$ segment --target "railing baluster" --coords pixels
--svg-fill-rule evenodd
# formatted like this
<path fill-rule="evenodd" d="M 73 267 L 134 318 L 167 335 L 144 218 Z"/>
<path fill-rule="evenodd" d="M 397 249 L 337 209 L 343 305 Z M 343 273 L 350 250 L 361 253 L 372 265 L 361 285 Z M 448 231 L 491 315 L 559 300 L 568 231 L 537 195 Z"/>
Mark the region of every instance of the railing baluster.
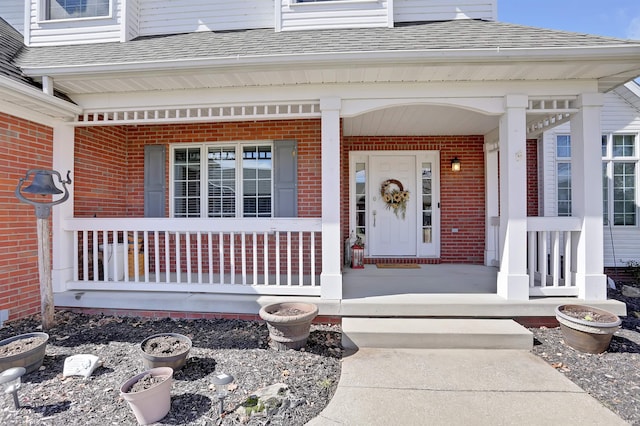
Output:
<path fill-rule="evenodd" d="M 170 237 L 171 233 L 169 231 L 165 231 L 164 235 L 165 257 L 165 280 L 167 283 L 170 282 L 171 276 L 170 256 L 171 252 L 170 247 Z"/>
<path fill-rule="evenodd" d="M 229 254 L 230 262 L 230 278 L 231 284 L 235 284 L 235 273 L 236 269 L 235 250 L 235 235 L 234 231 L 229 233 L 230 243 L 230 250 Z"/>
<path fill-rule="evenodd" d="M 187 283 L 190 284 L 192 283 L 192 267 L 191 244 L 191 234 L 188 230 L 185 234 L 185 241 L 186 259 L 186 263 L 185 267 L 187 275 Z"/>
<path fill-rule="evenodd" d="M 181 269 L 181 260 L 180 237 L 180 232 L 176 232 L 175 235 L 175 261 L 176 277 L 176 281 L 178 284 L 182 282 L 181 277 L 182 274 Z"/>
<path fill-rule="evenodd" d="M 298 285 L 301 286 L 303 285 L 304 262 L 303 253 L 304 253 L 303 248 L 304 233 L 301 231 L 298 232 L 299 238 L 299 251 L 298 249 L 299 255 L 299 266 L 298 264 L 299 270 L 299 278 Z"/>
<path fill-rule="evenodd" d="M 225 263 L 224 248 L 224 235 L 221 231 L 218 235 L 218 243 L 219 271 L 219 275 L 220 279 L 219 284 L 223 284 L 225 283 L 224 276 L 224 267 Z"/>
<path fill-rule="evenodd" d="M 310 262 L 311 262 L 310 266 L 311 268 L 310 272 L 311 286 L 316 286 L 315 269 L 315 232 L 311 230 L 310 235 L 310 251 L 311 257 Z"/>
<path fill-rule="evenodd" d="M 287 285 L 290 286 L 292 285 L 292 268 L 291 263 L 292 265 L 291 246 L 291 231 L 287 231 Z"/>
<path fill-rule="evenodd" d="M 202 283 L 203 274 L 202 273 L 202 236 L 200 231 L 198 231 L 196 235 L 197 250 L 198 268 L 197 267 L 198 275 L 198 283 Z"/>
<path fill-rule="evenodd" d="M 207 246 L 208 252 L 208 264 L 209 280 L 209 284 L 213 284 L 214 282 L 214 278 L 213 255 L 213 233 L 208 231 L 207 235 L 208 247 Z"/>
<path fill-rule="evenodd" d="M 269 245 L 269 234 L 266 230 L 263 234 L 263 257 L 264 279 L 264 285 L 269 285 L 269 248 L 268 243 Z"/>
<path fill-rule="evenodd" d="M 258 244 L 257 237 L 257 233 L 254 231 L 252 234 L 252 252 L 253 273 L 252 284 L 257 286 L 258 282 L 258 263 L 257 254 L 258 256 L 257 249 Z"/>
<path fill-rule="evenodd" d="M 89 281 L 89 252 L 88 235 L 88 231 L 84 230 L 82 231 L 83 239 L 82 250 L 83 250 L 82 254 L 83 264 L 83 278 L 85 281 Z"/>
<path fill-rule="evenodd" d="M 531 230 L 528 234 L 528 265 L 529 285 L 532 289 L 535 285 L 536 259 L 536 244 L 538 237 L 537 232 Z"/>
<path fill-rule="evenodd" d="M 154 231 L 154 255 L 155 277 L 155 281 L 156 283 L 160 283 L 160 267 L 159 244 L 159 231 L 155 230 L 157 231 Z"/>
<path fill-rule="evenodd" d="M 564 265 L 564 286 L 569 287 L 573 286 L 573 283 L 571 271 L 572 257 L 571 253 L 572 247 L 572 231 L 565 231 Z"/>
<path fill-rule="evenodd" d="M 241 250 L 242 272 L 242 284 L 245 285 L 247 284 L 246 267 L 246 236 L 245 231 L 241 232 Z"/>
<path fill-rule="evenodd" d="M 276 271 L 276 286 L 279 286 L 281 284 L 280 273 L 281 269 L 280 262 L 280 232 L 276 230 L 275 234 L 276 238 L 275 245 L 276 251 L 275 255 Z"/>
<path fill-rule="evenodd" d="M 559 231 L 553 231 L 551 235 L 552 236 L 551 259 L 551 270 L 553 287 L 559 287 L 560 266 L 559 235 Z"/>
<path fill-rule="evenodd" d="M 143 231 L 143 246 L 142 250 L 143 258 L 143 274 L 145 283 L 150 283 L 149 271 L 150 267 L 149 262 L 149 255 L 148 257 L 149 249 L 149 242 L 148 231 Z"/>

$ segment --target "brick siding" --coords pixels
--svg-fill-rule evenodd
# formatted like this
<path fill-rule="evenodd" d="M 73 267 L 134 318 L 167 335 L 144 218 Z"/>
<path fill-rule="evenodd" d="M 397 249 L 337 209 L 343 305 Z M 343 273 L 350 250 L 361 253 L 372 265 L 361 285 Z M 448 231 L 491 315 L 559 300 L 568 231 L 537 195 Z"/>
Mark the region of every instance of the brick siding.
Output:
<path fill-rule="evenodd" d="M 0 310 L 9 310 L 9 321 L 40 312 L 40 296 L 38 266 L 36 219 L 34 207 L 19 201 L 14 194 L 19 179 L 24 177 L 28 169 L 52 169 L 52 160 L 53 132 L 51 128 L 5 114 L 0 113 L 0 163 L 2 171 L 0 178 Z"/>

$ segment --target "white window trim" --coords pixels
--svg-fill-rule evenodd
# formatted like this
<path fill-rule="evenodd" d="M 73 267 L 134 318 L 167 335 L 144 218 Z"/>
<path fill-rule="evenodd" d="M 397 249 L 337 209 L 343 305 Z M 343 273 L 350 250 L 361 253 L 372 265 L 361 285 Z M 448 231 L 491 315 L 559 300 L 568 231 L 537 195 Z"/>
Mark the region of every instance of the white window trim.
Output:
<path fill-rule="evenodd" d="M 200 159 L 200 170 L 208 173 L 207 162 L 208 158 L 207 153 L 207 148 L 211 146 L 235 146 L 241 155 L 236 155 L 236 188 L 242 188 L 243 181 L 242 152 L 242 146 L 270 146 L 272 155 L 271 182 L 271 213 L 270 217 L 253 217 L 245 218 L 244 213 L 243 192 L 236 189 L 235 200 L 236 210 L 234 219 L 246 219 L 259 220 L 269 219 L 274 217 L 274 166 L 273 159 L 274 145 L 274 140 L 258 140 L 256 141 L 218 141 L 198 143 L 178 143 L 170 145 L 169 174 L 169 217 L 176 218 L 175 213 L 174 195 L 175 187 L 175 179 L 174 166 L 175 150 L 180 149 L 199 148 L 201 152 Z M 201 174 L 200 185 L 201 202 L 200 205 L 200 218 L 217 219 L 224 219 L 215 217 L 210 218 L 208 215 L 208 179 L 203 178 Z M 179 217 L 178 219 L 189 219 L 187 218 Z"/>
<path fill-rule="evenodd" d="M 86 17 L 70 18 L 56 19 L 47 19 L 47 4 L 51 1 L 56 1 L 54 0 L 39 0 L 37 4 L 37 12 L 36 10 L 37 22 L 39 24 L 54 23 L 77 22 L 88 21 L 109 20 L 113 19 L 114 15 L 114 0 L 108 0 L 109 4 L 108 8 L 109 12 L 107 15 L 96 16 Z"/>
<path fill-rule="evenodd" d="M 619 131 L 617 132 L 603 132 L 603 135 L 607 137 L 607 144 L 606 155 L 602 159 L 603 163 L 607 163 L 607 175 L 609 199 L 607 201 L 607 214 L 609 223 L 603 223 L 604 226 L 622 229 L 626 228 L 629 229 L 640 227 L 640 210 L 638 207 L 638 203 L 640 192 L 640 149 L 640 136 L 639 132 Z M 635 197 L 636 213 L 634 225 L 617 225 L 613 223 L 614 216 L 613 201 L 614 188 L 613 177 L 613 164 L 617 162 L 635 162 Z M 634 135 L 634 156 L 613 156 L 613 139 L 614 135 Z"/>

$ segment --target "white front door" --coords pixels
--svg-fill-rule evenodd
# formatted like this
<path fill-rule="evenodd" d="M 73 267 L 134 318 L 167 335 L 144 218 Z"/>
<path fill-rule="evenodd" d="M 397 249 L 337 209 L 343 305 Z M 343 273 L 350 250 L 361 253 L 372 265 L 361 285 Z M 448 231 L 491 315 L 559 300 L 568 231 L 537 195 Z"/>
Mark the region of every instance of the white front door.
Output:
<path fill-rule="evenodd" d="M 418 231 L 417 222 L 417 201 L 419 197 L 416 190 L 416 156 L 397 154 L 383 153 L 370 156 L 369 200 L 368 218 L 369 228 L 369 256 L 416 256 Z M 402 191 L 408 191 L 409 197 L 404 201 L 406 209 L 402 207 Z M 381 187 L 386 183 L 387 202 Z M 388 200 L 395 195 L 397 200 Z M 395 210 L 394 205 L 398 206 Z"/>

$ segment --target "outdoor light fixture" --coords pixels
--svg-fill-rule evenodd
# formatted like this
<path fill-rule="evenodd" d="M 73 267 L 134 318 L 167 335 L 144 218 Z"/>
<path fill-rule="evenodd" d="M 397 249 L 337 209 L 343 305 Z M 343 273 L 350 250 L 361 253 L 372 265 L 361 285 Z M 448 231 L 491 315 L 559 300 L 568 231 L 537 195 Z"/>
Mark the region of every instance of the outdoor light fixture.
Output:
<path fill-rule="evenodd" d="M 14 367 L 6 370 L 0 374 L 0 384 L 6 395 L 7 394 L 13 394 L 14 404 L 16 409 L 20 408 L 17 392 L 21 385 L 21 376 L 26 373 L 26 369 L 23 367 Z"/>
<path fill-rule="evenodd" d="M 223 412 L 223 403 L 224 399 L 228 394 L 229 386 L 234 380 L 233 376 L 223 373 L 221 373 L 213 377 L 213 382 L 215 389 L 216 395 L 219 401 L 219 413 L 222 414 Z"/>
<path fill-rule="evenodd" d="M 38 262 L 40 281 L 42 324 L 44 330 L 52 328 L 54 320 L 54 312 L 53 293 L 51 279 L 51 266 L 49 218 L 52 206 L 62 203 L 69 198 L 69 192 L 65 184 L 71 184 L 70 171 L 67 172 L 67 179 L 63 180 L 58 171 L 32 169 L 26 172 L 25 178 L 20 178 L 14 194 L 20 201 L 35 206 L 37 221 L 38 249 Z M 52 201 L 40 201 L 25 197 L 23 193 L 45 196 L 65 194 L 60 198 Z M 62 185 L 64 190 L 60 190 L 55 184 L 52 176 L 57 176 L 58 180 Z M 31 181 L 30 185 L 24 188 L 22 186 Z"/>
<path fill-rule="evenodd" d="M 461 164 L 460 161 L 456 155 L 451 161 L 451 167 L 453 172 L 459 172 L 461 168 Z"/>

